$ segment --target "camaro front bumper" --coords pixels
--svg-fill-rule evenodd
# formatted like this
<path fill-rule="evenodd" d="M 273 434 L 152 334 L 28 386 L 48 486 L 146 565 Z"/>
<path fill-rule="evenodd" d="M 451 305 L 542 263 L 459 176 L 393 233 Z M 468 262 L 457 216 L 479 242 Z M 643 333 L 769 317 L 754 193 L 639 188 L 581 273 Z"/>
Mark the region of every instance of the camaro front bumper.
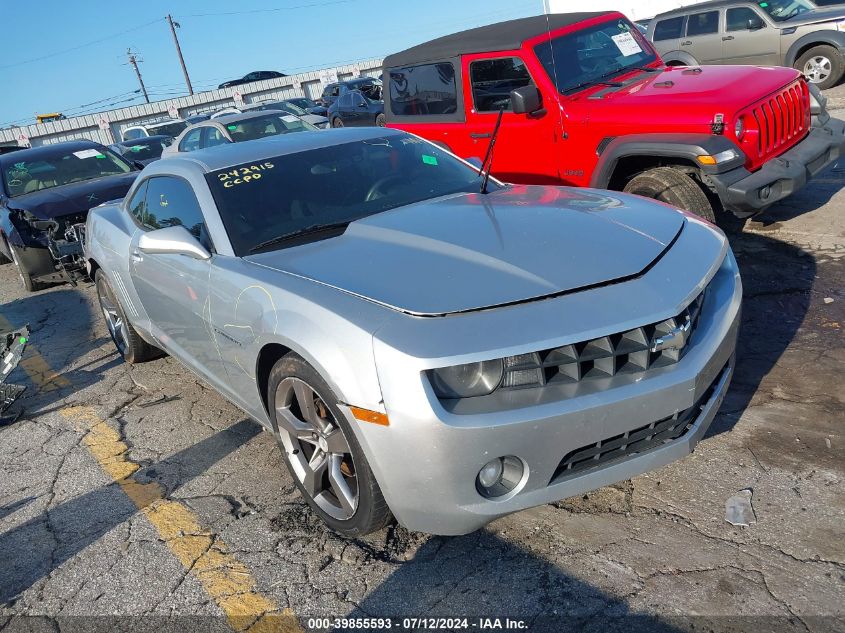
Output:
<path fill-rule="evenodd" d="M 845 122 L 830 117 L 822 127 L 812 127 L 807 137 L 797 145 L 781 155 L 768 161 L 757 171 L 752 173 L 743 167 L 737 168 L 722 174 L 709 175 L 717 190 L 721 201 L 725 208 L 744 217 L 763 210 L 799 190 L 809 181 L 845 154 Z"/>
<path fill-rule="evenodd" d="M 492 520 L 517 511 L 580 494 L 663 466 L 688 454 L 705 434 L 725 396 L 732 376 L 740 312 L 742 287 L 734 258 L 729 252 L 709 284 L 701 318 L 680 362 L 633 377 L 623 377 L 589 394 L 559 400 L 538 395 L 542 388 L 492 395 L 503 407 L 485 406 L 482 398 L 459 409 L 447 407 L 437 399 L 424 373 L 416 370 L 416 384 L 400 371 L 385 371 L 385 367 L 401 367 L 402 361 L 392 358 L 393 352 L 376 344 L 376 359 L 390 427 L 351 423 L 361 430 L 359 437 L 387 501 L 399 522 L 409 529 L 444 535 L 464 534 L 476 530 Z M 570 474 L 560 470 L 563 459 L 575 451 L 600 446 L 619 447 L 619 436 L 643 437 L 642 428 L 675 417 L 689 420 L 683 433 L 669 433 L 669 439 L 639 444 L 637 450 L 621 450 L 589 467 Z M 486 499 L 476 488 L 477 473 L 489 460 L 503 456 L 517 456 L 524 464 L 527 473 L 514 491 L 498 499 Z M 510 314 L 545 323 L 544 310 L 551 316 L 568 314 L 567 308 L 604 301 L 601 297 L 575 296 L 513 308 Z M 616 285 L 597 291 L 615 297 L 622 307 L 630 297 Z M 476 318 L 458 336 L 468 339 Z M 630 302 L 642 292 L 632 283 Z M 447 327 L 442 321 L 423 324 L 427 327 Z M 477 318 L 496 320 L 504 316 L 492 314 Z M 680 288 L 685 273 L 674 274 Z M 674 264 L 668 260 L 655 268 L 670 267 Z M 503 349 L 502 355 L 526 350 Z M 473 314 L 456 318 L 472 320 Z M 664 280 L 662 269 L 656 272 Z"/>

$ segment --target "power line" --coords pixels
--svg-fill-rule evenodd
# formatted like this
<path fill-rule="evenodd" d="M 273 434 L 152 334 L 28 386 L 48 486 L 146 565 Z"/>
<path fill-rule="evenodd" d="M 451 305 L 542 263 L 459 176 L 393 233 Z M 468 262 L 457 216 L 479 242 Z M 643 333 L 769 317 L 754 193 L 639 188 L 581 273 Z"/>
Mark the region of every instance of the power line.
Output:
<path fill-rule="evenodd" d="M 198 14 L 190 14 L 184 15 L 181 17 L 206 17 L 250 14 L 274 12 L 326 6 L 349 3 L 356 0 L 332 0 L 327 2 L 320 2 L 308 4 L 274 8 L 248 10 L 244 11 L 221 12 Z"/>
<path fill-rule="evenodd" d="M 0 70 L 28 64 L 58 56 L 106 41 L 141 29 L 161 21 L 162 17 L 123 31 L 67 49 L 62 50 L 39 57 L 0 66 Z"/>

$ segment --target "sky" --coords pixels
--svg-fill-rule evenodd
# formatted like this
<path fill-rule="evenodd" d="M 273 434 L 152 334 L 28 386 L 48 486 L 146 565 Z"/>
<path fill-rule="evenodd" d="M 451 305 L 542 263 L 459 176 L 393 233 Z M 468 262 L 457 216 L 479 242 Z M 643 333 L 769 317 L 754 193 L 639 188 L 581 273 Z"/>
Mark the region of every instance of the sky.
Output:
<path fill-rule="evenodd" d="M 127 47 L 136 52 L 151 101 L 186 95 L 187 91 L 165 15 L 171 14 L 180 27 L 177 32 L 193 85 L 196 92 L 256 70 L 275 70 L 292 74 L 383 56 L 439 36 L 485 24 L 543 13 L 543 0 L 255 0 L 243 3 L 226 0 L 75 0 L 40 0 L 34 12 L 30 3 L 0 0 L 0 22 L 3 26 L 3 44 L 0 48 L 0 84 L 3 88 L 0 104 L 0 128 L 33 123 L 36 113 L 62 112 L 69 117 L 143 102 L 137 79 L 127 60 Z M 574 10 L 584 9 L 581 1 L 571 0 Z"/>

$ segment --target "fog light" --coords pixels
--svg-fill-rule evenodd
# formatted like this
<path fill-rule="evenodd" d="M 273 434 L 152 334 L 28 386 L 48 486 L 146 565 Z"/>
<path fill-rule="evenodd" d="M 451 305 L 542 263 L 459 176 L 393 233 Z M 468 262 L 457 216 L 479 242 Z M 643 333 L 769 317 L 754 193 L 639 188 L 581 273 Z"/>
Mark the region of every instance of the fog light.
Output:
<path fill-rule="evenodd" d="M 760 190 L 760 197 L 762 200 L 766 200 L 770 197 L 771 193 L 771 187 L 767 186 Z"/>
<path fill-rule="evenodd" d="M 481 468 L 476 479 L 476 488 L 481 495 L 488 498 L 502 497 L 512 492 L 522 483 L 526 470 L 521 459 L 514 456 L 504 456 L 490 461 Z"/>
<path fill-rule="evenodd" d="M 504 466 L 502 458 L 498 458 L 488 463 L 479 471 L 478 477 L 478 481 L 481 486 L 488 489 L 493 487 L 500 482 L 504 470 Z"/>

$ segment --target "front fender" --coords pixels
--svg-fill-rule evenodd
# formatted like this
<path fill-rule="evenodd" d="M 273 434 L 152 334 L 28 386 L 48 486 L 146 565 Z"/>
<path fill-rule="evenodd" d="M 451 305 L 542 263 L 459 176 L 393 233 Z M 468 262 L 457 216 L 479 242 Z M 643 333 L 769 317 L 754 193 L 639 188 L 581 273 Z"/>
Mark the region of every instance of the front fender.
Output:
<path fill-rule="evenodd" d="M 720 135 L 688 134 L 643 134 L 616 138 L 607 144 L 602 152 L 590 182 L 590 188 L 607 188 L 620 160 L 627 157 L 638 156 L 676 158 L 694 161 L 697 156 L 712 155 L 731 149 L 737 151 L 739 157 L 714 167 L 698 166 L 706 173 L 720 173 L 744 164 L 745 156 L 732 140 Z"/>
<path fill-rule="evenodd" d="M 833 46 L 845 54 L 845 32 L 841 32 L 832 30 L 821 30 L 811 32 L 803 36 L 794 42 L 789 48 L 785 57 L 784 66 L 794 67 L 797 59 L 803 49 L 816 45 L 825 44 Z"/>

